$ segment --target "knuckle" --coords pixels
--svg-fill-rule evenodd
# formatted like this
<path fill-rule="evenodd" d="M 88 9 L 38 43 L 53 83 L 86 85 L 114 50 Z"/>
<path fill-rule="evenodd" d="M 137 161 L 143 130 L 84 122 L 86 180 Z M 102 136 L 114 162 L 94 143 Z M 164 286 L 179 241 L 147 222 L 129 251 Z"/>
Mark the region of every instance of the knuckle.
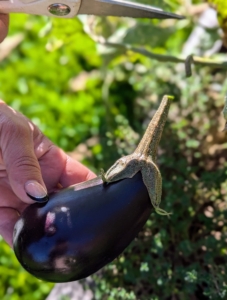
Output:
<path fill-rule="evenodd" d="M 0 125 L 1 143 L 3 143 L 9 140 L 18 139 L 23 139 L 27 137 L 30 137 L 30 129 L 28 124 L 24 119 L 20 117 L 20 115 L 15 112 L 15 114 L 11 114 L 13 113 L 9 111 L 11 109 L 7 107 L 5 109 L 1 110 L 0 111 Z"/>
<path fill-rule="evenodd" d="M 32 178 L 30 177 L 38 178 L 40 177 L 40 173 L 41 171 L 38 162 L 36 159 L 29 156 L 21 156 L 16 158 L 10 163 L 12 164 L 8 165 L 7 171 L 9 178 L 10 178 L 18 182 L 20 182 L 24 180 L 26 178 Z"/>
<path fill-rule="evenodd" d="M 24 173 L 29 173 L 40 172 L 40 168 L 38 162 L 34 157 L 28 155 L 24 155 L 19 157 L 18 157 L 14 159 L 9 169 L 9 171 L 13 172 L 16 170 L 23 170 Z"/>

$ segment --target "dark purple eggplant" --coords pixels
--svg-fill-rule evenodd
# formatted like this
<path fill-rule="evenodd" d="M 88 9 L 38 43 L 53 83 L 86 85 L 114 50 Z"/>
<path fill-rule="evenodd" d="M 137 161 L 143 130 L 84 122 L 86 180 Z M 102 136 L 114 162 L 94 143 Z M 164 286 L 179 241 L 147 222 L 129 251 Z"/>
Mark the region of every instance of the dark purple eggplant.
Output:
<path fill-rule="evenodd" d="M 103 184 L 100 178 L 70 187 L 52 195 L 48 203 L 30 205 L 24 212 L 15 226 L 14 233 L 14 251 L 19 261 L 24 268 L 33 275 L 44 280 L 54 282 L 66 282 L 78 280 L 86 277 L 94 273 L 120 255 L 125 248 L 131 243 L 146 222 L 152 210 L 152 207 L 145 184 L 144 186 L 140 172 L 130 179 L 126 179 L 110 184 Z"/>

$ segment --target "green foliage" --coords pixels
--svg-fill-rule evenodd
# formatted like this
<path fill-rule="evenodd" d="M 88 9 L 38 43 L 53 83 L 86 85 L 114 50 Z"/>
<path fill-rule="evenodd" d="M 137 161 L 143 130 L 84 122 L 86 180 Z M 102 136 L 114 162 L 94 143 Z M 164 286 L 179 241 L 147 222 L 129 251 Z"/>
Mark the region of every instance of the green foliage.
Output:
<path fill-rule="evenodd" d="M 120 49 L 102 47 L 96 44 L 84 30 L 85 18 L 71 20 L 51 19 L 40 17 L 17 15 L 11 18 L 10 36 L 23 33 L 24 39 L 1 64 L 0 83 L 0 95 L 7 103 L 27 116 L 54 142 L 67 151 L 71 151 L 78 145 L 86 147 L 81 160 L 96 171 L 102 168 L 107 169 L 119 156 L 131 153 L 164 94 L 170 94 L 175 96 L 161 142 L 159 158 L 160 169 L 163 176 L 163 194 L 161 207 L 172 214 L 169 218 L 152 213 L 143 230 L 135 240 L 120 257 L 93 276 L 96 284 L 95 299 L 108 300 L 116 299 L 157 300 L 226 299 L 227 285 L 226 236 L 227 230 L 226 197 L 226 164 L 227 152 L 226 133 L 222 131 L 224 124 L 221 113 L 227 88 L 226 72 L 208 67 L 195 67 L 192 78 L 186 79 L 183 64 L 161 63 L 137 53 Z M 180 55 L 184 44 L 197 22 L 193 17 L 183 21 L 157 21 L 91 17 L 90 21 L 94 26 L 93 33 L 116 42 L 142 46 L 158 54 Z M 24 271 L 17 262 L 12 250 L 0 240 L 0 270 L 1 278 L 0 297 L 4 300 L 44 299 L 53 285 L 39 281 Z M 164 5 L 166 10 L 178 11 L 183 4 L 176 1 L 153 1 L 153 5 Z M 215 43 L 218 35 L 208 30 L 206 36 L 208 42 L 199 49 L 202 54 Z M 74 152 L 78 153 L 79 146 Z"/>
<path fill-rule="evenodd" d="M 69 20 L 60 20 L 56 19 L 50 20 L 44 17 L 23 16 L 19 15 L 14 20 L 12 17 L 11 33 L 22 32 L 24 35 L 24 40 L 14 52 L 1 64 L 0 83 L 0 94 L 2 98 L 14 108 L 23 111 L 46 135 L 50 136 L 53 141 L 66 149 L 73 149 L 76 144 L 92 135 L 97 134 L 97 128 L 100 122 L 100 118 L 104 115 L 105 111 L 101 105 L 100 76 L 93 77 L 86 83 L 86 88 L 78 91 L 74 91 L 72 85 L 70 88 L 70 79 L 72 80 L 82 71 L 89 71 L 100 66 L 101 61 L 95 50 L 95 44 L 83 31 L 82 25 L 77 19 Z"/>
<path fill-rule="evenodd" d="M 227 88 L 225 74 L 218 73 L 211 75 L 204 70 L 200 70 L 182 86 L 182 82 L 176 73 L 169 74 L 164 84 L 161 77 L 164 73 L 156 74 L 156 81 L 162 86 L 164 91 L 168 90 L 168 86 L 175 86 L 175 103 L 171 106 L 168 124 L 165 128 L 161 144 L 161 155 L 159 160 L 163 177 L 163 201 L 161 205 L 165 210 L 173 213 L 170 218 L 161 217 L 156 214 L 152 214 L 143 231 L 135 242 L 126 250 L 122 256 L 111 265 L 106 267 L 103 276 L 105 283 L 105 291 L 100 298 L 97 294 L 96 299 L 109 299 L 109 290 L 123 286 L 128 292 L 133 291 L 136 295 L 136 299 L 169 299 L 173 294 L 176 299 L 225 299 L 226 295 L 226 190 L 226 149 L 225 145 L 226 135 L 221 131 L 220 120 L 224 126 L 224 120 L 220 119 L 220 110 L 225 96 L 214 90 L 214 85 L 219 86 L 224 92 Z M 205 93 L 209 89 L 209 96 Z M 144 84 L 144 90 L 148 90 Z M 150 102 L 150 108 L 154 105 Z"/>

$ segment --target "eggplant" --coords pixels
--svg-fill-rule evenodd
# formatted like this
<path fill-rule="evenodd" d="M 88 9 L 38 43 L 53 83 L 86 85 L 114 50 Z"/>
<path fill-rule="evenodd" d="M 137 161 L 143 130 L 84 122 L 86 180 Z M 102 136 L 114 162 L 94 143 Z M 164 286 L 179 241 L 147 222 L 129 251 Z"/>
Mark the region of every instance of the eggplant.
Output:
<path fill-rule="evenodd" d="M 164 125 L 166 121 L 172 96 L 164 96 L 159 108 L 152 119 L 140 143 L 133 154 L 120 159 L 108 170 L 106 174 L 102 173 L 102 178 L 97 178 L 65 189 L 51 196 L 49 202 L 42 204 L 35 204 L 27 207 L 15 226 L 13 240 L 15 253 L 19 261 L 25 269 L 35 276 L 41 279 L 54 282 L 67 282 L 82 279 L 94 273 L 121 254 L 142 228 L 151 213 L 152 205 L 157 213 L 167 215 L 169 214 L 158 207 L 161 200 L 161 174 L 156 164 L 157 150 Z M 102 179 L 108 183 L 103 182 Z"/>
<path fill-rule="evenodd" d="M 145 224 L 153 208 L 151 204 L 147 189 L 143 182 L 140 171 L 132 178 L 123 180 L 105 185 L 99 177 L 83 183 L 72 186 L 52 195 L 47 203 L 42 204 L 36 203 L 26 208 L 21 217 L 15 225 L 13 241 L 16 257 L 24 268 L 33 275 L 42 280 L 53 282 L 66 282 L 78 280 L 86 277 L 96 272 L 101 268 L 112 261 L 121 254 L 124 250 L 133 240 Z"/>

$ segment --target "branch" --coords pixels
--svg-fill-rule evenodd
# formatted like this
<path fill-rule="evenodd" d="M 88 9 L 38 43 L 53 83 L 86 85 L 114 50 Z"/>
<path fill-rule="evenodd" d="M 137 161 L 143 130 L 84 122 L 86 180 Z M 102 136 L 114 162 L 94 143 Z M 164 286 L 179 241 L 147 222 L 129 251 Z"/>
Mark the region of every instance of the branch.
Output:
<path fill-rule="evenodd" d="M 204 57 L 201 57 L 192 55 L 188 55 L 185 59 L 169 55 L 156 54 L 143 48 L 140 48 L 134 47 L 128 44 L 108 42 L 105 38 L 101 36 L 97 36 L 92 29 L 94 21 L 94 18 L 93 21 L 89 22 L 84 28 L 85 32 L 87 32 L 94 41 L 104 46 L 112 47 L 115 48 L 120 49 L 126 52 L 130 50 L 130 51 L 141 54 L 152 59 L 156 60 L 160 62 L 165 62 L 182 63 L 185 65 L 185 69 L 186 77 L 190 77 L 192 74 L 192 64 L 196 65 L 205 66 L 213 68 L 217 68 L 227 70 L 227 61 L 221 61 Z"/>
<path fill-rule="evenodd" d="M 103 39 L 98 39 L 98 43 L 103 44 L 101 45 L 117 48 L 126 51 L 130 50 L 130 51 L 141 54 L 152 59 L 162 62 L 184 63 L 185 65 L 186 77 L 190 77 L 192 74 L 191 68 L 192 64 L 197 65 L 203 66 L 207 66 L 213 68 L 218 68 L 227 70 L 227 61 L 220 61 L 203 57 L 201 57 L 190 55 L 185 59 L 169 55 L 163 55 L 154 53 L 143 48 L 140 48 L 134 47 L 128 44 L 115 43 L 109 42 Z"/>

